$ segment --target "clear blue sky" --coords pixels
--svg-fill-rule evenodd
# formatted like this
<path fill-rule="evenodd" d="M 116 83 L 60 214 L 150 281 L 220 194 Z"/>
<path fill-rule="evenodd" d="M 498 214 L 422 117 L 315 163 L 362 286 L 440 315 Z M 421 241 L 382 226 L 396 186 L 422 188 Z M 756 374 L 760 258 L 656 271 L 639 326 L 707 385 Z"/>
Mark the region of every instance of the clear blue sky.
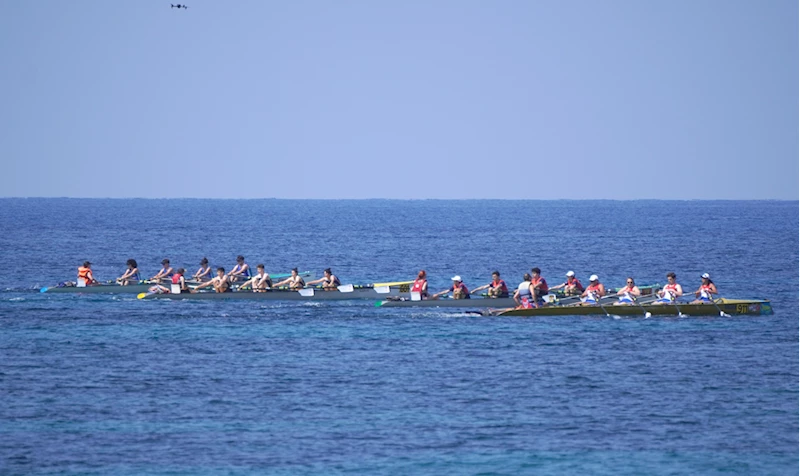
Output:
<path fill-rule="evenodd" d="M 680 0 L 675 1 L 501 0 L 190 1 L 188 10 L 171 9 L 168 1 L 0 1 L 0 158 L 0 196 L 279 198 L 558 198 L 798 199 L 798 1 Z"/>

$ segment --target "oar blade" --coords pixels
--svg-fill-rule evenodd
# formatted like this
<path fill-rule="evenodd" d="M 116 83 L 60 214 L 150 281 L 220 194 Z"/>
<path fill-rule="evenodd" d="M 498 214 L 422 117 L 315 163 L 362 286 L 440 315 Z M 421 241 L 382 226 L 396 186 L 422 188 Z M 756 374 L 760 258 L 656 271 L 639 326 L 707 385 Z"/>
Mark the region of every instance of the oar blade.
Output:
<path fill-rule="evenodd" d="M 304 288 L 299 290 L 298 291 L 298 292 L 301 296 L 306 297 L 313 297 L 315 292 L 314 289 L 310 288 Z"/>
<path fill-rule="evenodd" d="M 137 295 L 137 299 L 142 300 L 140 299 L 144 299 L 147 295 L 147 293 L 143 292 L 138 294 Z"/>
<path fill-rule="evenodd" d="M 339 292 L 346 293 L 351 293 L 355 290 L 353 284 L 348 284 L 346 285 L 341 285 L 337 288 Z"/>

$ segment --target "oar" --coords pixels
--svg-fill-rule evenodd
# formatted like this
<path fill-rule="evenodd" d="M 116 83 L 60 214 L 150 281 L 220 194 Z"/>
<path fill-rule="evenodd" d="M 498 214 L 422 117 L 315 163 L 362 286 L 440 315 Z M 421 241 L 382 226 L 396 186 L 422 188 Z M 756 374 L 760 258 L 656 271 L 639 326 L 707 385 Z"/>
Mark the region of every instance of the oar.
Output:
<path fill-rule="evenodd" d="M 617 315 L 613 315 L 608 312 L 601 302 L 604 297 L 606 298 L 610 296 L 603 296 L 603 297 L 598 298 L 597 297 L 596 302 L 599 306 L 605 313 L 607 317 L 610 317 L 614 319 L 621 319 L 621 316 Z"/>
<path fill-rule="evenodd" d="M 710 296 L 710 300 L 714 305 L 719 312 L 720 317 L 731 317 L 731 315 L 724 312 L 721 309 L 717 304 L 713 298 L 713 297 Z"/>
<path fill-rule="evenodd" d="M 648 311 L 646 310 L 636 297 L 637 296 L 631 296 L 629 293 L 629 296 L 632 300 L 638 307 L 644 311 L 644 316 L 645 318 L 649 318 L 653 315 Z"/>
<path fill-rule="evenodd" d="M 672 293 L 670 293 L 671 301 L 672 303 L 675 307 L 678 312 L 678 317 L 689 317 L 681 311 L 676 299 Z"/>

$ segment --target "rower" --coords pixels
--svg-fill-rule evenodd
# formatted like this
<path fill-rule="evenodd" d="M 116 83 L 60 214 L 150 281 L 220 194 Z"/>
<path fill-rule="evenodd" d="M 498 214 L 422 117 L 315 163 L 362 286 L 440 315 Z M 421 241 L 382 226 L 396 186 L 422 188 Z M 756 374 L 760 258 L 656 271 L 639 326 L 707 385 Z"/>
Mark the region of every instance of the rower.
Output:
<path fill-rule="evenodd" d="M 258 264 L 256 268 L 257 272 L 254 276 L 239 287 L 240 290 L 248 286 L 252 287 L 253 292 L 264 292 L 272 288 L 272 281 L 268 273 L 265 272 L 265 264 Z"/>
<path fill-rule="evenodd" d="M 331 268 L 326 268 L 323 272 L 323 277 L 319 279 L 307 282 L 306 285 L 312 285 L 321 283 L 324 290 L 336 290 L 341 284 L 339 278 L 332 274 Z"/>
<path fill-rule="evenodd" d="M 666 274 L 668 284 L 664 286 L 662 290 L 658 291 L 659 300 L 658 298 L 654 303 L 671 303 L 683 295 L 682 287 L 676 282 L 676 275 L 673 271 Z"/>
<path fill-rule="evenodd" d="M 420 270 L 417 277 L 414 281 L 410 289 L 411 293 L 419 293 L 421 299 L 428 299 L 429 295 L 428 290 L 428 283 L 426 277 L 426 270 Z"/>
<path fill-rule="evenodd" d="M 590 284 L 581 295 L 582 304 L 594 305 L 598 303 L 600 299 L 606 295 L 606 290 L 603 284 L 599 281 L 599 277 L 596 275 L 591 275 L 589 279 Z"/>
<path fill-rule="evenodd" d="M 280 282 L 275 284 L 275 287 L 279 287 L 287 284 L 290 289 L 295 290 L 303 289 L 305 286 L 304 280 L 300 277 L 298 272 L 298 268 L 293 268 L 291 271 L 291 276 L 284 280 Z"/>
<path fill-rule="evenodd" d="M 231 282 L 235 282 L 241 280 L 248 280 L 251 276 L 250 267 L 246 264 L 243 256 L 239 255 L 236 259 L 237 263 L 234 267 L 228 274 L 231 279 Z"/>
<path fill-rule="evenodd" d="M 170 292 L 175 292 L 176 290 L 180 293 L 190 293 L 193 291 L 186 285 L 186 281 L 184 277 L 185 272 L 185 268 L 180 268 L 172 275 L 171 280 L 173 286 Z"/>
<path fill-rule="evenodd" d="M 541 270 L 537 267 L 531 268 L 531 289 L 534 299 L 534 306 L 537 307 L 544 303 L 542 296 L 549 294 L 549 289 L 545 279 L 541 277 Z"/>
<path fill-rule="evenodd" d="M 160 282 L 160 281 L 168 279 L 170 275 L 174 272 L 172 267 L 170 265 L 170 260 L 166 258 L 161 261 L 162 268 L 157 274 L 149 279 L 152 281 Z"/>
<path fill-rule="evenodd" d="M 208 281 L 201 284 L 194 289 L 197 290 L 207 287 L 214 287 L 215 292 L 219 293 L 230 292 L 230 277 L 226 275 L 225 271 L 223 267 L 219 267 L 217 270 L 217 276 Z"/>
<path fill-rule="evenodd" d="M 91 264 L 89 261 L 85 261 L 82 266 L 78 268 L 78 275 L 77 279 L 79 287 L 94 285 L 100 284 L 93 278 L 93 273 L 91 269 Z"/>
<path fill-rule="evenodd" d="M 116 279 L 117 283 L 124 286 L 128 285 L 132 283 L 137 283 L 140 279 L 140 275 L 137 262 L 133 259 L 128 259 L 126 263 L 127 269 L 124 274 Z"/>
<path fill-rule="evenodd" d="M 488 284 L 476 288 L 471 292 L 477 292 L 488 288 L 488 296 L 491 298 L 505 298 L 509 297 L 509 292 L 506 284 L 504 280 L 500 279 L 500 275 L 499 271 L 494 271 L 492 274 L 492 281 Z"/>
<path fill-rule="evenodd" d="M 208 260 L 206 257 L 203 257 L 200 262 L 200 267 L 197 271 L 192 277 L 192 279 L 199 282 L 203 282 L 209 280 L 213 278 L 213 273 Z"/>
<path fill-rule="evenodd" d="M 581 294 L 584 290 L 584 288 L 580 282 L 575 276 L 575 272 L 570 270 L 566 274 L 567 281 L 563 283 L 556 286 L 551 287 L 550 290 L 564 289 L 564 293 L 569 296 L 572 295 L 577 295 Z"/>
<path fill-rule="evenodd" d="M 616 294 L 618 297 L 618 301 L 613 304 L 616 305 L 633 305 L 636 299 L 641 296 L 641 292 L 639 288 L 635 284 L 635 280 L 631 277 L 626 278 L 626 286 L 620 289 Z"/>
<path fill-rule="evenodd" d="M 709 273 L 703 273 L 701 276 L 702 282 L 695 294 L 696 299 L 690 303 L 693 304 L 708 304 L 712 303 L 713 295 L 718 293 L 717 287 L 710 278 Z"/>
<path fill-rule="evenodd" d="M 533 307 L 533 295 L 531 289 L 531 275 L 526 272 L 523 276 L 523 281 L 519 285 L 513 296 L 515 302 L 520 309 L 529 309 Z"/>
<path fill-rule="evenodd" d="M 453 293 L 453 299 L 470 299 L 470 293 L 468 289 L 464 284 L 460 276 L 457 275 L 451 278 L 453 285 L 448 289 L 435 294 L 432 297 L 432 299 L 437 299 L 441 296 L 445 295 L 451 292 Z"/>

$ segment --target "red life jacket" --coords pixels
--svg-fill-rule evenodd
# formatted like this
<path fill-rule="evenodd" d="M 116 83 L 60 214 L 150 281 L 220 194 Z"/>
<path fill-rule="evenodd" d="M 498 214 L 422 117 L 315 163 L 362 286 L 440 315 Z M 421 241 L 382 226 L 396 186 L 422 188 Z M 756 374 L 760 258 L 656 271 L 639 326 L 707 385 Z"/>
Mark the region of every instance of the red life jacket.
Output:
<path fill-rule="evenodd" d="M 171 280 L 172 280 L 172 284 L 180 284 L 180 278 L 183 277 L 179 274 L 173 274 Z"/>
<path fill-rule="evenodd" d="M 700 287 L 701 290 L 704 290 L 710 293 L 710 292 L 712 288 L 712 284 L 710 282 L 708 285 L 702 284 Z"/>
<path fill-rule="evenodd" d="M 586 288 L 586 292 L 587 291 L 590 293 L 595 293 L 599 292 L 600 284 L 599 282 L 595 284 L 592 284 Z"/>
<path fill-rule="evenodd" d="M 92 272 L 90 268 L 82 266 L 78 268 L 78 278 L 83 280 L 88 283 L 92 281 L 93 277 Z"/>
<path fill-rule="evenodd" d="M 508 289 L 506 283 L 501 279 L 502 280 L 492 282 L 492 287 L 495 288 L 500 287 L 502 291 L 504 294 L 508 293 Z"/>
<path fill-rule="evenodd" d="M 540 276 L 534 280 L 531 281 L 532 285 L 535 289 L 537 288 L 539 289 L 541 294 L 547 294 L 549 291 L 549 289 L 545 279 Z"/>
<path fill-rule="evenodd" d="M 584 289 L 582 285 L 578 279 L 573 277 L 572 277 L 570 282 L 570 278 L 568 278 L 566 283 L 564 284 L 567 285 L 574 286 L 579 290 L 583 291 Z"/>
<path fill-rule="evenodd" d="M 417 292 L 422 293 L 424 284 L 427 282 L 426 279 L 422 279 L 418 278 L 414 282 L 411 289 L 411 292 Z"/>

